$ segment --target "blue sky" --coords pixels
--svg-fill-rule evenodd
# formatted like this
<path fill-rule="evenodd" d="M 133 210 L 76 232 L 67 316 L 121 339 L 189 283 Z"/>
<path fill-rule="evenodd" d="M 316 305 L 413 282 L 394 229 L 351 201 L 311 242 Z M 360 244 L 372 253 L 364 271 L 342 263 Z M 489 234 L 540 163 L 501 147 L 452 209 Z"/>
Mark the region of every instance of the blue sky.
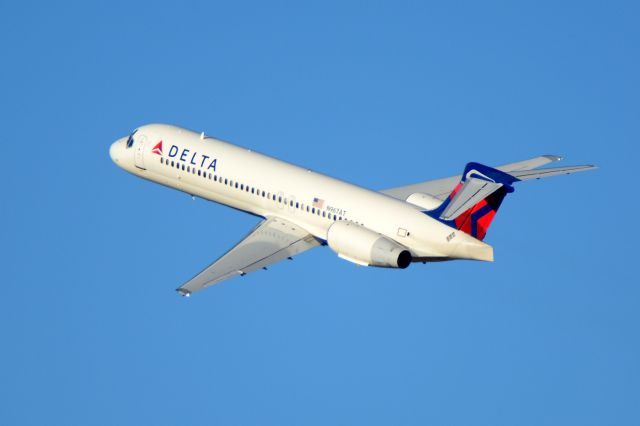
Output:
<path fill-rule="evenodd" d="M 0 299 L 0 424 L 131 425 L 324 425 L 328 424 L 409 425 L 636 425 L 640 423 L 640 292 L 637 281 L 636 175 L 640 84 L 639 7 L 633 2 L 322 2 L 86 3 L 25 2 L 0 4 L 2 154 L 5 181 L 0 209 L 3 295 Z M 562 154 L 566 164 L 597 163 L 599 171 L 520 184 L 505 202 L 485 240 L 495 247 L 496 261 L 413 265 L 405 271 L 360 268 L 339 259 L 327 247 L 306 253 L 291 262 L 211 288 L 185 301 L 173 289 L 227 250 L 256 223 L 256 218 L 131 177 L 109 161 L 108 145 L 141 124 L 161 121 L 191 128 L 372 188 L 392 187 L 461 172 L 466 162 L 504 163 L 542 154 Z"/>

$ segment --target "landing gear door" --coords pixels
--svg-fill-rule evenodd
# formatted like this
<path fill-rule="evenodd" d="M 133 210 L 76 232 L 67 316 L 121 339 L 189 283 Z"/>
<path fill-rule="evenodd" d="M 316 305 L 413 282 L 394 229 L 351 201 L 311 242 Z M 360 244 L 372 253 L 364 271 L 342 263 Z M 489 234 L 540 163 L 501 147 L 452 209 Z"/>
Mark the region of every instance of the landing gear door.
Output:
<path fill-rule="evenodd" d="M 145 135 L 139 135 L 135 141 L 135 166 L 141 169 L 145 169 L 144 162 L 144 151 L 147 139 Z"/>

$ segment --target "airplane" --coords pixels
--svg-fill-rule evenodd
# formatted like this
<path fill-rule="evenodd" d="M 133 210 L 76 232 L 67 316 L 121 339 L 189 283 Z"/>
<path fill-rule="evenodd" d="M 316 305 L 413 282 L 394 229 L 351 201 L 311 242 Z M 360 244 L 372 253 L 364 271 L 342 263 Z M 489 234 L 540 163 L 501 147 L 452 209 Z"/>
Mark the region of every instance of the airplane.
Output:
<path fill-rule="evenodd" d="M 546 155 L 493 167 L 474 162 L 468 163 L 460 175 L 377 191 L 372 190 L 267 156 L 194 131 L 166 124 L 149 124 L 139 128 L 110 145 L 110 157 L 116 165 L 135 176 L 249 213 L 263 219 L 239 243 L 205 269 L 176 289 L 180 295 L 186 296 L 227 279 L 260 270 L 312 248 L 327 245 L 341 258 L 359 265 L 403 269 L 411 264 L 462 259 L 494 261 L 493 247 L 483 241 L 497 211 L 506 195 L 514 191 L 513 185 L 517 182 L 595 169 L 593 165 L 544 168 L 539 167 L 560 160 L 560 156 Z"/>

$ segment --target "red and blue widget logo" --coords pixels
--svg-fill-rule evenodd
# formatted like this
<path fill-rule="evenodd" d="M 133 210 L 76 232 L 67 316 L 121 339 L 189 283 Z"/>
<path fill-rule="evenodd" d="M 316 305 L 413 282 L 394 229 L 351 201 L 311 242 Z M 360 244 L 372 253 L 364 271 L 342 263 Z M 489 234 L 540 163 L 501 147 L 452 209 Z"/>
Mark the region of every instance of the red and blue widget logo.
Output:
<path fill-rule="evenodd" d="M 151 152 L 158 155 L 162 156 L 163 154 L 162 149 L 162 145 L 163 141 L 162 140 L 156 144 L 152 149 Z"/>

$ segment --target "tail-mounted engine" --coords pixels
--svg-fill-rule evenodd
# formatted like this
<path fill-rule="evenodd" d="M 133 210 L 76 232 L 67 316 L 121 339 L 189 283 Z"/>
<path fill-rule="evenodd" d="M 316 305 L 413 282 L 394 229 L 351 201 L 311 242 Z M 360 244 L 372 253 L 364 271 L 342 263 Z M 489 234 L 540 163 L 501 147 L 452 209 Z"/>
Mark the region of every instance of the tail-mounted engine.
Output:
<path fill-rule="evenodd" d="M 341 258 L 362 265 L 392 268 L 404 268 L 408 267 L 412 260 L 411 254 L 405 247 L 390 239 L 365 227 L 349 222 L 334 222 L 334 224 L 329 228 L 327 240 L 329 247 L 338 254 Z"/>

